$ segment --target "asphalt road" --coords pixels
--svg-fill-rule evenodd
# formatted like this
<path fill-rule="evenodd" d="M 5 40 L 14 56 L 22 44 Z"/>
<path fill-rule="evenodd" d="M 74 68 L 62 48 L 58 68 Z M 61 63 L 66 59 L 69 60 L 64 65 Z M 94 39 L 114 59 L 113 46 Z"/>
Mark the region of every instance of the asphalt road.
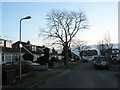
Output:
<path fill-rule="evenodd" d="M 117 84 L 120 84 L 120 82 L 119 82 L 117 77 L 114 75 L 116 72 L 109 70 L 95 70 L 93 66 L 93 63 L 91 62 L 87 63 L 83 63 L 79 66 L 63 74 L 49 80 L 48 81 L 48 82 L 43 85 L 40 85 L 35 88 L 118 88 L 119 85 Z"/>

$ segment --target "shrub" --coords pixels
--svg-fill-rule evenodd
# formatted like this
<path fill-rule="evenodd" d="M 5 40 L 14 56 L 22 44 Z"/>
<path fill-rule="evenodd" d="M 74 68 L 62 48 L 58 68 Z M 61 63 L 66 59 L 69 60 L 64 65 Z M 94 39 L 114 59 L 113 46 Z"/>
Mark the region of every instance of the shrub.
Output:
<path fill-rule="evenodd" d="M 50 60 L 48 64 L 49 69 L 50 68 L 54 68 L 54 61 Z"/>
<path fill-rule="evenodd" d="M 33 62 L 33 55 L 32 55 L 29 53 L 25 53 L 23 56 L 24 60 L 29 60 Z"/>
<path fill-rule="evenodd" d="M 21 63 L 22 67 L 22 73 L 27 73 L 31 71 L 32 71 L 32 66 L 24 62 Z M 13 65 L 16 70 L 16 74 L 19 74 L 20 70 L 20 64 L 16 64 L 18 65 Z"/>
<path fill-rule="evenodd" d="M 48 64 L 49 60 L 47 60 L 45 56 L 41 56 L 43 57 L 38 58 L 36 62 L 40 64 L 41 65 L 46 65 L 47 62 Z"/>

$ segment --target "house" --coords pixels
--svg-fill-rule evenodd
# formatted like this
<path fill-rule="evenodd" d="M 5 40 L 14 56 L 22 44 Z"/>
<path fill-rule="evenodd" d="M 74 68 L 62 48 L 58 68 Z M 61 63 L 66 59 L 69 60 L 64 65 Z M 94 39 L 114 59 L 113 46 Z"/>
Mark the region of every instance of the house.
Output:
<path fill-rule="evenodd" d="M 0 50 L 1 48 L 0 52 L 1 50 L 0 55 L 0 64 L 12 64 L 12 63 L 17 61 L 20 60 L 20 49 L 19 44 L 20 42 L 18 41 L 13 44 L 12 45 L 12 41 L 10 40 L 0 39 Z M 21 42 L 22 45 L 21 52 L 21 54 L 22 56 L 26 54 L 27 53 L 31 54 L 32 56 L 33 54 L 33 60 L 37 60 L 37 58 L 44 55 L 44 51 L 43 51 L 41 46 L 38 46 L 30 44 L 29 40 L 28 42 Z"/>
<path fill-rule="evenodd" d="M 2 50 L 1 49 L 2 52 L 0 54 L 0 64 L 4 64 L 11 63 L 17 59 L 18 57 L 19 59 L 19 50 L 17 49 L 13 49 L 12 46 L 12 41 L 10 40 L 0 39 L 0 47 Z"/>
<path fill-rule="evenodd" d="M 26 41 L 28 42 L 21 42 L 22 46 L 21 50 L 22 52 L 22 56 L 27 53 L 31 54 L 32 56 L 33 54 L 33 61 L 38 60 L 36 59 L 44 55 L 44 50 L 42 49 L 43 47 L 31 44 L 30 45 L 30 41 Z M 20 41 L 18 41 L 16 42 L 11 46 L 15 49 L 20 49 L 20 45 L 19 47 Z"/>
<path fill-rule="evenodd" d="M 106 57 L 109 56 L 111 57 L 109 58 L 118 57 L 120 60 L 120 49 L 116 48 L 112 48 L 114 49 L 108 49 L 106 52 Z"/>
<path fill-rule="evenodd" d="M 71 51 L 70 57 L 72 57 L 70 58 L 75 60 L 73 61 L 79 61 L 80 59 L 78 55 Z"/>
<path fill-rule="evenodd" d="M 12 48 L 12 41 L 11 40 L 7 40 L 3 39 L 0 38 L 0 47 Z"/>

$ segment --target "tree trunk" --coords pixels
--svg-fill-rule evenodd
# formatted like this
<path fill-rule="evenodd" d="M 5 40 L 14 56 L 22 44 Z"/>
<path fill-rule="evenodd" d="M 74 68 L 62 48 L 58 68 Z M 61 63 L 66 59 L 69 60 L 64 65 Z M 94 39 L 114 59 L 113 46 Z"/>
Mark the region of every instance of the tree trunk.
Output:
<path fill-rule="evenodd" d="M 69 49 L 68 45 L 65 45 L 64 48 L 64 57 L 65 61 L 64 59 L 64 65 L 70 64 L 69 63 Z"/>

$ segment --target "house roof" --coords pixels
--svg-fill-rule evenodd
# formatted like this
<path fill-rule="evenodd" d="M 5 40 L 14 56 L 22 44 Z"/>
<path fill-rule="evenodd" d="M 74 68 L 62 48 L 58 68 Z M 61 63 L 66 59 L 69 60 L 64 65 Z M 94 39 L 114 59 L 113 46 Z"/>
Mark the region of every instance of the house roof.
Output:
<path fill-rule="evenodd" d="M 42 46 L 39 46 L 30 44 L 29 40 L 28 42 L 23 42 L 21 41 L 21 43 L 25 48 L 27 45 L 32 46 L 36 46 L 36 51 L 32 51 L 30 48 L 28 51 L 23 48 L 22 49 L 23 52 L 28 52 L 29 51 L 34 54 L 43 54 L 45 52 L 42 50 Z M 18 46 L 17 48 L 19 48 L 19 47 L 18 44 L 19 46 L 20 41 L 18 41 L 14 43 L 13 46 L 13 48 L 15 48 L 17 47 L 14 47 L 15 45 Z M 41 49 L 40 50 L 40 48 L 41 48 Z"/>
<path fill-rule="evenodd" d="M 25 45 L 26 44 L 30 44 L 22 41 L 21 42 L 21 44 Z M 20 41 L 16 41 L 18 42 L 13 43 L 13 45 L 18 44 L 20 43 Z"/>
<path fill-rule="evenodd" d="M 11 48 L 2 47 L 2 52 L 8 52 L 13 53 L 13 52 L 17 53 L 21 50 L 17 49 Z"/>
<path fill-rule="evenodd" d="M 74 56 L 79 57 L 78 55 L 71 51 L 71 52 Z"/>
<path fill-rule="evenodd" d="M 5 39 L 1 39 L 0 37 L 0 40 L 4 40 Z"/>
<path fill-rule="evenodd" d="M 11 42 L 13 41 L 11 40 L 7 40 L 0 38 L 0 40 Z"/>

